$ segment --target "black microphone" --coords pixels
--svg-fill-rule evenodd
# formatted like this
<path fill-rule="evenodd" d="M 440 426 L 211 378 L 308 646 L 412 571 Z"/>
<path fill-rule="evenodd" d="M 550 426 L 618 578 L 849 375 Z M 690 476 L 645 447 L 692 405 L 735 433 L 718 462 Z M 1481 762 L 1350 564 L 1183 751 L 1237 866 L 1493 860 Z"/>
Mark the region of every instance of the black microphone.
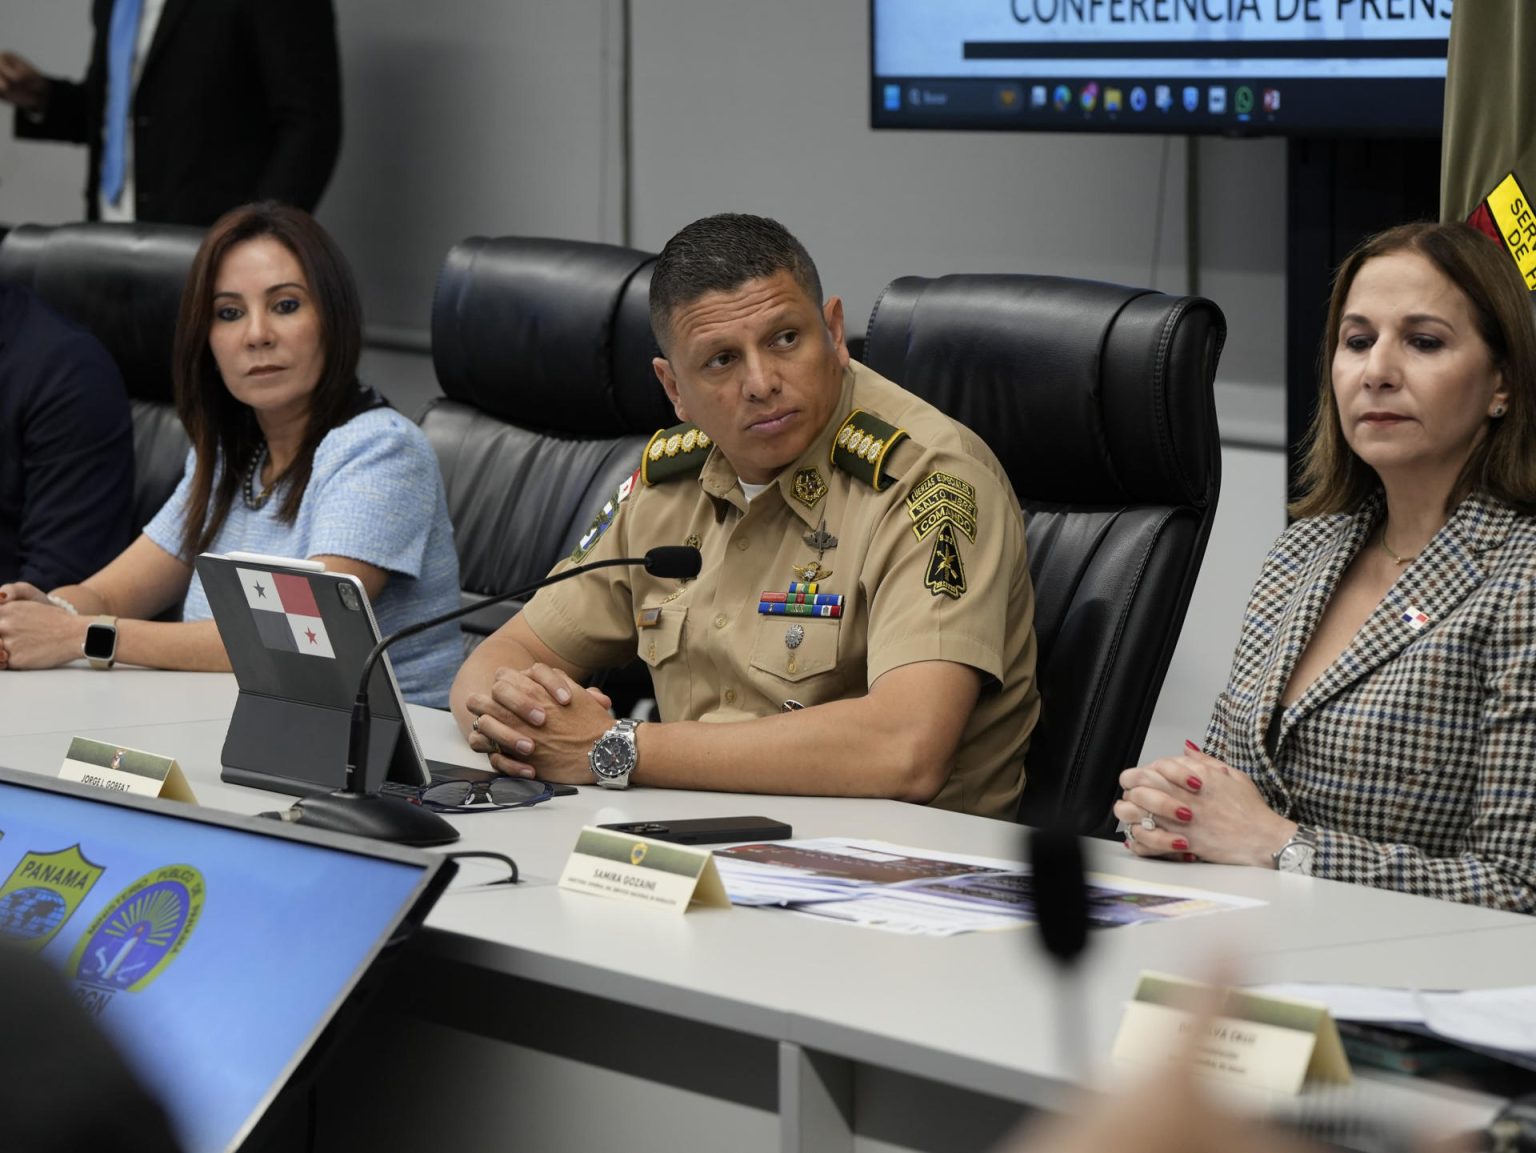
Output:
<path fill-rule="evenodd" d="M 657 546 L 641 557 L 614 558 L 575 566 L 535 582 L 473 602 L 423 622 L 408 625 L 381 639 L 364 659 L 352 712 L 344 787 L 339 791 L 301 799 L 285 815 L 285 819 L 311 826 L 414 845 L 446 844 L 458 839 L 458 833 L 444 818 L 422 807 L 365 791 L 371 727 L 369 684 L 375 665 L 386 650 L 398 641 L 457 620 L 480 609 L 517 598 L 524 598 L 543 588 L 603 567 L 643 566 L 649 574 L 666 579 L 687 579 L 698 575 L 703 563 L 699 549 L 689 546 Z"/>
<path fill-rule="evenodd" d="M 1036 915 L 1042 947 L 1054 959 L 1063 975 L 1063 987 L 1058 998 L 1058 1042 L 1066 1065 L 1080 1080 L 1086 1073 L 1086 1016 L 1083 1010 L 1081 986 L 1074 968 L 1088 944 L 1088 895 L 1081 841 L 1075 832 L 1064 828 L 1033 829 L 1028 838 Z"/>

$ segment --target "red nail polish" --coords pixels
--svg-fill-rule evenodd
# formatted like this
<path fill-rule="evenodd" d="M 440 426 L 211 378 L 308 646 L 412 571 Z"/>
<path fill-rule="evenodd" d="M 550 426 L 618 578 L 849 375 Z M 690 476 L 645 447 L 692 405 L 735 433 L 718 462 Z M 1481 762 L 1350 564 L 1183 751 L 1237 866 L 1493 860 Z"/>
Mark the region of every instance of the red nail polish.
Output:
<path fill-rule="evenodd" d="M 1180 820 L 1186 822 L 1192 821 L 1193 813 L 1191 809 L 1187 807 L 1180 807 L 1176 809 L 1176 817 Z"/>
<path fill-rule="evenodd" d="M 1184 743 L 1186 748 L 1190 751 L 1196 753 L 1200 753 L 1200 747 L 1190 740 L 1186 739 Z"/>
<path fill-rule="evenodd" d="M 1182 857 L 1183 861 L 1191 863 L 1199 861 L 1197 855 L 1191 852 L 1185 852 Z"/>
<path fill-rule="evenodd" d="M 1188 850 L 1189 845 L 1186 839 L 1181 838 L 1177 838 L 1172 841 L 1173 850 Z"/>
<path fill-rule="evenodd" d="M 1186 778 L 1186 785 L 1193 791 L 1199 791 L 1203 786 L 1203 782 L 1201 778 L 1197 776 L 1192 775 Z"/>

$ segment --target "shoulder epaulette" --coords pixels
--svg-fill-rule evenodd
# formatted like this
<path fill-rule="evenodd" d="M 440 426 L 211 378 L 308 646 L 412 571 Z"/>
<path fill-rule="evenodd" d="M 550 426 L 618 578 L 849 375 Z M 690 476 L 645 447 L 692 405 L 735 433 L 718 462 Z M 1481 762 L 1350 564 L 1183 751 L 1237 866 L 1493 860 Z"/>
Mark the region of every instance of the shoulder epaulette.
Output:
<path fill-rule="evenodd" d="M 709 436 L 692 423 L 684 423 L 656 432 L 646 446 L 641 465 L 641 479 L 646 486 L 651 486 L 674 477 L 697 471 L 703 464 L 713 443 Z"/>
<path fill-rule="evenodd" d="M 883 471 L 886 460 L 894 447 L 908 436 L 907 432 L 856 408 L 842 424 L 834 440 L 830 455 L 832 465 L 864 482 L 877 491 L 881 490 L 890 480 Z"/>

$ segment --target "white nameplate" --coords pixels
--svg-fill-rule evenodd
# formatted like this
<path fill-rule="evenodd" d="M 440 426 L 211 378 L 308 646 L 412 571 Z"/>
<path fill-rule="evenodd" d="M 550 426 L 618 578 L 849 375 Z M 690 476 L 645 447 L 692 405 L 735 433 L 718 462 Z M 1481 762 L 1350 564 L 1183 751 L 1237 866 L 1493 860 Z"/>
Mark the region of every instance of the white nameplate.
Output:
<path fill-rule="evenodd" d="M 59 772 L 60 779 L 77 782 L 111 791 L 151 797 L 160 797 L 196 804 L 195 797 L 183 773 L 174 759 L 138 750 L 76 736 L 71 742 L 66 758 Z"/>
<path fill-rule="evenodd" d="M 729 900 L 710 851 L 667 842 L 655 841 L 616 831 L 584 826 L 559 881 L 560 888 L 640 903 L 684 913 L 690 905 L 729 906 Z"/>
<path fill-rule="evenodd" d="M 1295 1095 L 1308 1080 L 1348 1084 L 1352 1075 L 1337 1029 L 1325 1006 L 1228 991 L 1221 1016 L 1213 1018 L 1194 1049 L 1194 1062 L 1205 1073 L 1252 1087 Z M 1188 1031 L 1196 1026 L 1196 1018 L 1183 1007 L 1198 987 L 1181 979 L 1144 973 L 1115 1040 L 1113 1059 L 1128 1064 L 1162 1064 L 1189 1050 Z"/>

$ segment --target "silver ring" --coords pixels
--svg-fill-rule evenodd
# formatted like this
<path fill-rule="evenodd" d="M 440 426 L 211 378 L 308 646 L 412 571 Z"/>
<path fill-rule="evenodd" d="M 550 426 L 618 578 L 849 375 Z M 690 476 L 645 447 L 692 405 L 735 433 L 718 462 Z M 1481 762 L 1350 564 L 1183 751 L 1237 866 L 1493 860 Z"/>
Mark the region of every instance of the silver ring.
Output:
<path fill-rule="evenodd" d="M 1127 825 L 1124 831 L 1124 838 L 1127 844 L 1129 844 L 1135 841 L 1134 832 L 1134 826 Z"/>
<path fill-rule="evenodd" d="M 482 715 L 477 715 L 472 724 L 472 731 L 476 734 L 480 734 L 480 724 L 482 719 Z"/>
<path fill-rule="evenodd" d="M 1139 822 L 1142 828 L 1149 831 L 1157 829 L 1158 826 L 1151 811 L 1145 811 Z"/>

